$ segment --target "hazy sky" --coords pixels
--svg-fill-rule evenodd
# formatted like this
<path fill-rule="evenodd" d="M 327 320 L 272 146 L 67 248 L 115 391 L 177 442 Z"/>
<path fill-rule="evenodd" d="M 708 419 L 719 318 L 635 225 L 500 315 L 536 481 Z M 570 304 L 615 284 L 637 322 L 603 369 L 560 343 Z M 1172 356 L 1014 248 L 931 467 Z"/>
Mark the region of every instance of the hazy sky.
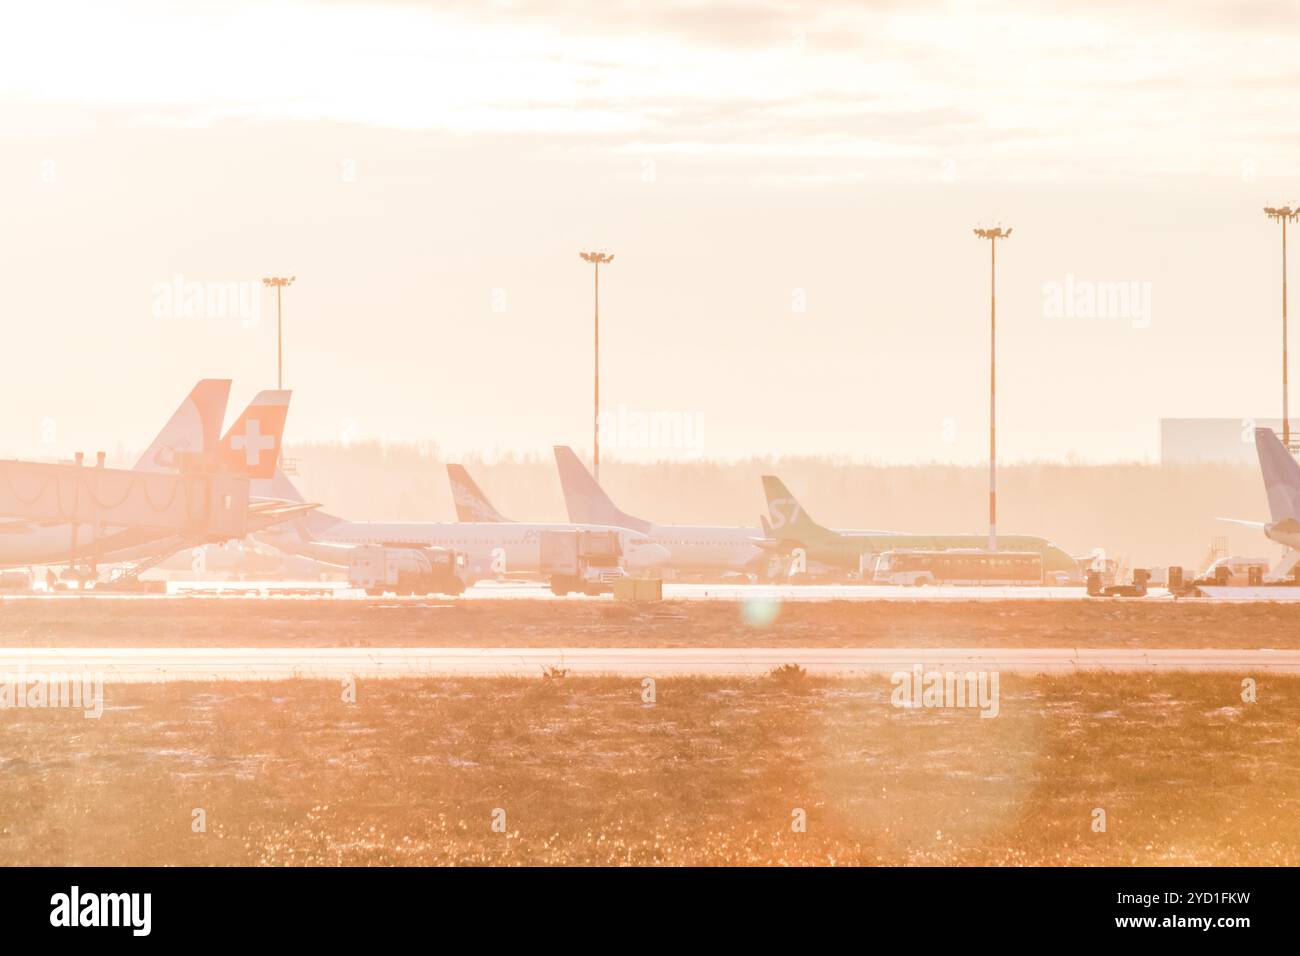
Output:
<path fill-rule="evenodd" d="M 56 3 L 7 6 L 0 35 L 0 273 L 5 314 L 2 453 L 47 456 L 144 445 L 197 377 L 233 377 L 233 405 L 275 382 L 274 303 L 257 282 L 269 273 L 297 274 L 286 300 L 286 384 L 295 389 L 290 439 L 434 440 L 450 450 L 507 451 L 590 444 L 592 275 L 577 251 L 605 247 L 618 257 L 602 275 L 603 405 L 612 412 L 679 413 L 690 427 L 676 447 L 609 449 L 627 457 L 829 452 L 879 460 L 979 461 L 987 451 L 988 249 L 970 229 L 1002 222 L 1016 231 L 999 250 L 999 448 L 1005 459 L 1154 457 L 1159 416 L 1277 416 L 1279 402 L 1279 239 L 1260 207 L 1300 199 L 1294 4 L 1097 2 L 981 3 L 226 3 Z M 238 282 L 258 315 L 215 298 Z M 186 290 L 198 288 L 199 315 L 186 316 Z M 610 439 L 637 444 L 630 427 Z"/>

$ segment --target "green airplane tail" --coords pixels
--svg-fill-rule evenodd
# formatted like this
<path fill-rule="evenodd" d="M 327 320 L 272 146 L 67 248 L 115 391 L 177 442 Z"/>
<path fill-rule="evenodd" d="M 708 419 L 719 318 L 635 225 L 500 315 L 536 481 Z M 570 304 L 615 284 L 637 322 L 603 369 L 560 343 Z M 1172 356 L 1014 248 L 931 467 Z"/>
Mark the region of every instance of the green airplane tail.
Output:
<path fill-rule="evenodd" d="M 770 536 L 778 539 L 792 538 L 804 541 L 830 535 L 830 531 L 814 521 L 780 479 L 775 476 L 765 475 L 762 479 L 771 527 Z"/>

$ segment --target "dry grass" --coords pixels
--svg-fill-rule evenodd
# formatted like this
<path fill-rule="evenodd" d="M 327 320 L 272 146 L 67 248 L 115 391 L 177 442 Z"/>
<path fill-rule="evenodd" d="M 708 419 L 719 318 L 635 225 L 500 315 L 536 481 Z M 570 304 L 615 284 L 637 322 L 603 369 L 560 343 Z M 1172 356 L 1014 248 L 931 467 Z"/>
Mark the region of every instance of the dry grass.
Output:
<path fill-rule="evenodd" d="M 1098 675 L 1002 679 L 1001 716 L 982 720 L 975 711 L 898 710 L 890 706 L 888 680 L 828 680 L 786 673 L 765 679 L 661 679 L 654 704 L 643 703 L 641 682 L 600 678 L 385 681 L 360 684 L 356 704 L 345 704 L 335 683 L 309 682 L 110 686 L 107 712 L 98 722 L 67 711 L 0 711 L 6 745 L 0 767 L 0 854 L 11 864 L 1298 864 L 1300 856 L 1300 679 L 1263 678 L 1257 704 L 1242 704 L 1238 675 Z M 191 833 L 192 809 L 206 810 L 207 833 Z M 1091 832 L 1092 809 L 1107 811 L 1107 833 Z M 807 812 L 807 832 L 790 830 L 795 807 Z M 506 833 L 491 830 L 493 809 L 506 810 Z"/>
<path fill-rule="evenodd" d="M 1184 601 L 1176 604 L 1115 601 L 919 603 L 869 602 L 788 602 L 768 626 L 747 623 L 742 604 L 734 602 L 675 602 L 635 606 L 604 600 L 455 600 L 426 607 L 420 602 L 265 599 L 76 599 L 25 599 L 0 602 L 0 647 L 121 646 L 264 646 L 289 647 L 397 646 L 626 647 L 958 647 L 962 646 L 1255 648 L 1300 647 L 1300 605 L 1266 604 L 1231 606 Z"/>

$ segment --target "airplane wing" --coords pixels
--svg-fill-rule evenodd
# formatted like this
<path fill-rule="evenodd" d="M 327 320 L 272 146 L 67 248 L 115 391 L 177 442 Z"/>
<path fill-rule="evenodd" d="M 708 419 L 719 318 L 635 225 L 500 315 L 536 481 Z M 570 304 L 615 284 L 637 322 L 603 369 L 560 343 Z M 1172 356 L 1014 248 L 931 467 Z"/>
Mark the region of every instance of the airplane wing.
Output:
<path fill-rule="evenodd" d="M 246 527 L 249 535 L 317 508 L 317 504 L 280 501 L 263 499 L 249 503 Z M 166 560 L 181 551 L 209 544 L 221 543 L 228 539 L 213 535 L 189 533 L 171 536 L 152 542 L 148 554 L 143 557 L 151 565 Z M 140 554 L 124 561 L 141 561 Z M 123 561 L 112 561 L 109 563 L 123 563 Z"/>
<path fill-rule="evenodd" d="M 290 509 L 310 510 L 320 507 L 320 504 L 276 499 L 255 499 L 249 502 L 248 513 L 274 513 L 281 510 Z"/>
<path fill-rule="evenodd" d="M 319 503 L 313 503 L 266 500 L 249 503 L 246 528 L 249 534 L 255 533 L 302 515 L 321 507 Z"/>
<path fill-rule="evenodd" d="M 1261 530 L 1266 528 L 1266 522 L 1245 520 L 1246 519 L 1238 519 L 1223 517 L 1216 517 L 1216 520 L 1232 523 Z"/>

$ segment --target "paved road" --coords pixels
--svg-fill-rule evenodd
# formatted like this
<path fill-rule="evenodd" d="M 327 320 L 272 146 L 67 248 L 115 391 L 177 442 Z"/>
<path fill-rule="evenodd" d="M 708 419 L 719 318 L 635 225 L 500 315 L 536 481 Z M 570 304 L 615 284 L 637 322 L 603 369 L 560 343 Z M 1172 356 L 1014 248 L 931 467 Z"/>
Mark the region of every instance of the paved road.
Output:
<path fill-rule="evenodd" d="M 949 586 L 927 587 L 877 586 L 846 584 L 702 584 L 665 582 L 662 592 L 667 600 L 752 602 L 757 604 L 808 601 L 901 601 L 905 602 L 982 601 L 1066 601 L 1103 600 L 1171 603 L 1175 601 L 1166 588 L 1152 588 L 1145 598 L 1088 598 L 1083 587 L 1039 587 L 1007 586 L 969 587 Z M 189 596 L 270 597 L 296 600 L 377 601 L 343 582 L 233 582 L 169 581 L 166 595 L 115 594 L 110 592 L 92 593 L 96 599 L 147 600 L 181 599 Z M 544 584 L 482 582 L 468 589 L 460 598 L 434 598 L 438 600 L 611 600 L 573 595 L 566 598 L 556 598 Z M 1300 587 L 1204 587 L 1205 596 L 1181 599 L 1197 603 L 1300 602 Z M 0 600 L 61 600 L 76 599 L 86 596 L 72 591 L 54 594 L 14 592 L 0 595 Z"/>
<path fill-rule="evenodd" d="M 692 648 L 348 648 L 302 649 L 250 648 L 116 648 L 0 649 L 0 681 L 20 673 L 73 672 L 101 673 L 108 682 L 305 678 L 340 679 L 345 677 L 396 678 L 428 675 L 493 676 L 539 676 L 547 666 L 560 666 L 575 674 L 612 674 L 632 677 L 686 675 L 758 675 L 784 663 L 796 663 L 817 674 L 891 674 L 919 664 L 928 669 L 994 671 L 1005 673 L 1066 673 L 1078 671 L 1222 671 L 1252 675 L 1267 672 L 1300 674 L 1300 650 L 1070 649 L 981 648 L 960 649 L 856 648 Z"/>
<path fill-rule="evenodd" d="M 1083 587 L 912 587 L 839 584 L 809 585 L 733 584 L 698 584 L 665 582 L 663 592 L 667 600 L 755 602 L 760 603 L 839 600 L 848 601 L 1077 601 L 1087 599 Z M 170 581 L 166 595 L 113 594 L 109 592 L 91 593 L 96 599 L 143 600 L 181 599 L 188 596 L 273 597 L 296 600 L 378 600 L 336 582 L 194 582 Z M 571 601 L 612 600 L 572 595 L 565 598 L 555 597 L 545 585 L 484 582 L 468 589 L 460 598 L 435 598 L 439 600 L 567 600 Z M 86 596 L 74 592 L 51 595 L 19 593 L 0 595 L 0 600 L 74 600 Z M 1249 600 L 1296 600 L 1298 595 L 1281 593 L 1284 589 L 1255 589 Z M 1146 598 L 1115 600 L 1173 601 L 1167 590 L 1153 588 Z"/>

